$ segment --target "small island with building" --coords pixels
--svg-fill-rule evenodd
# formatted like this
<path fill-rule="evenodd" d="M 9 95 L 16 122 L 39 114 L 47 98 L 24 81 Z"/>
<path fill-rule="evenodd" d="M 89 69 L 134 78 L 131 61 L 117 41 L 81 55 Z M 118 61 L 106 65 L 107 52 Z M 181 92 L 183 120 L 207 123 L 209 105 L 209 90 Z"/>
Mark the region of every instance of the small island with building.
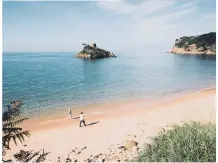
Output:
<path fill-rule="evenodd" d="M 96 46 L 96 43 L 90 44 L 86 45 L 88 44 L 83 43 L 82 45 L 84 45 L 84 46 L 83 50 L 76 54 L 76 57 L 79 58 L 90 60 L 104 58 L 112 57 L 116 57 L 112 52 L 104 50 L 105 49 L 101 49 Z"/>
<path fill-rule="evenodd" d="M 177 38 L 173 47 L 169 52 L 169 53 L 178 54 L 197 55 L 216 55 L 216 32 L 212 32 L 204 34 L 195 36 L 185 36 L 178 39 Z"/>

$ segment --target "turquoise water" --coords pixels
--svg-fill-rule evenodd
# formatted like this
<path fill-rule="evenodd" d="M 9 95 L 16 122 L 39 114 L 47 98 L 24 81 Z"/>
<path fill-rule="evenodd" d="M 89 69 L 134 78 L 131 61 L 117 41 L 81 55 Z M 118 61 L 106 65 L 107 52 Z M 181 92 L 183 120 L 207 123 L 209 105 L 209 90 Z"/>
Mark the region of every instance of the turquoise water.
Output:
<path fill-rule="evenodd" d="M 87 61 L 75 58 L 73 53 L 3 53 L 3 103 L 4 107 L 9 103 L 11 99 L 20 99 L 25 102 L 24 113 L 36 116 L 54 111 L 58 112 L 68 107 L 76 107 L 90 104 L 103 103 L 140 97 L 149 98 L 159 98 L 170 94 L 193 90 L 197 90 L 210 87 L 215 86 L 216 76 L 216 66 L 215 57 L 182 56 L 163 53 L 156 53 L 120 54 L 116 53 L 117 58 L 113 58 L 91 61 Z"/>

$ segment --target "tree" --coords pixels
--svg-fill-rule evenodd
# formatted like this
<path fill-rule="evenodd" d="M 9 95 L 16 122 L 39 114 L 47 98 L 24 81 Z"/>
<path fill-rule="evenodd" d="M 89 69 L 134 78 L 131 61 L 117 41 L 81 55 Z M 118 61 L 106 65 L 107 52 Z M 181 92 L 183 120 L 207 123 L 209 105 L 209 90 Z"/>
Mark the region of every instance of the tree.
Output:
<path fill-rule="evenodd" d="M 25 131 L 20 127 L 17 126 L 19 125 L 24 121 L 28 119 L 29 118 L 21 117 L 21 108 L 23 104 L 22 101 L 18 100 L 14 100 L 8 105 L 6 109 L 3 113 L 2 120 L 2 147 L 3 151 L 2 155 L 5 156 L 7 150 L 10 150 L 10 144 L 12 139 L 16 146 L 18 141 L 21 143 L 22 143 L 25 141 L 25 137 L 29 137 L 30 135 L 29 131 Z M 45 156 L 49 154 L 49 152 L 44 153 L 44 148 L 42 154 L 40 154 L 40 151 L 36 152 L 32 151 L 25 151 L 21 150 L 21 151 L 13 156 L 19 161 L 23 162 L 27 162 L 31 160 L 35 159 L 36 162 L 44 161 L 45 160 Z M 7 160 L 7 161 L 3 159 L 4 162 L 10 161 L 12 160 Z"/>
<path fill-rule="evenodd" d="M 28 151 L 20 150 L 20 152 L 15 154 L 14 153 L 14 157 L 15 157 L 17 161 L 23 162 L 27 162 L 31 161 L 36 162 L 42 162 L 46 160 L 46 156 L 50 153 L 48 152 L 44 152 L 44 148 L 42 154 L 40 154 L 40 151 L 35 152 L 35 151 L 32 150 Z"/>
<path fill-rule="evenodd" d="M 2 123 L 2 131 L 3 135 L 2 140 L 2 145 L 3 149 L 10 149 L 10 143 L 12 139 L 17 146 L 17 140 L 19 140 L 22 144 L 24 140 L 24 137 L 29 137 L 30 135 L 31 134 L 27 131 L 23 131 L 23 129 L 17 126 L 25 120 L 29 119 L 27 118 L 21 118 L 20 115 L 22 113 L 20 109 L 20 108 L 23 104 L 21 101 L 17 100 L 16 101 L 12 101 L 10 105 L 7 106 L 7 110 L 3 112 Z"/>

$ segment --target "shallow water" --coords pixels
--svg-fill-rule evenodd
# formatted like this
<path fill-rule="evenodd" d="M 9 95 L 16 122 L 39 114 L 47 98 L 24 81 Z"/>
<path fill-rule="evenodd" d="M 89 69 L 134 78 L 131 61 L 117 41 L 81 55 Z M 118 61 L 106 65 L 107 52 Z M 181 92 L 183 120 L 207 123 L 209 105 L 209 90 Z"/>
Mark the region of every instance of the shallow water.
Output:
<path fill-rule="evenodd" d="M 175 93 L 197 90 L 211 87 L 216 85 L 216 58 L 207 56 L 202 57 L 198 56 L 185 56 L 162 53 L 157 53 L 117 54 L 118 58 L 113 58 L 91 61 L 87 61 L 75 58 L 73 53 L 55 53 L 3 53 L 3 108 L 9 103 L 11 99 L 20 99 L 25 103 L 24 108 L 24 112 L 30 116 L 37 116 L 55 111 L 58 112 L 69 107 L 77 107 L 92 104 L 104 103 L 140 97 L 149 98 L 158 98 Z"/>

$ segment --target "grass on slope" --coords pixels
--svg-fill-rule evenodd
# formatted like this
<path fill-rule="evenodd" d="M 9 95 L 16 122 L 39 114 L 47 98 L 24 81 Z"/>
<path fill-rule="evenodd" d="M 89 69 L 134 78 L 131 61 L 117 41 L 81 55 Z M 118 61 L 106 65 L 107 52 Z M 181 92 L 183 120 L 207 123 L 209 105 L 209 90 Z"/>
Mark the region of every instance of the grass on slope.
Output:
<path fill-rule="evenodd" d="M 203 124 L 196 122 L 186 123 L 181 126 L 175 125 L 172 130 L 169 130 L 164 133 L 161 133 L 157 136 L 153 138 L 151 144 L 146 144 L 144 150 L 140 153 L 138 157 L 135 161 L 142 162 L 151 162 L 153 161 L 158 162 L 162 161 L 163 162 L 216 162 L 216 128 L 215 124 Z"/>

